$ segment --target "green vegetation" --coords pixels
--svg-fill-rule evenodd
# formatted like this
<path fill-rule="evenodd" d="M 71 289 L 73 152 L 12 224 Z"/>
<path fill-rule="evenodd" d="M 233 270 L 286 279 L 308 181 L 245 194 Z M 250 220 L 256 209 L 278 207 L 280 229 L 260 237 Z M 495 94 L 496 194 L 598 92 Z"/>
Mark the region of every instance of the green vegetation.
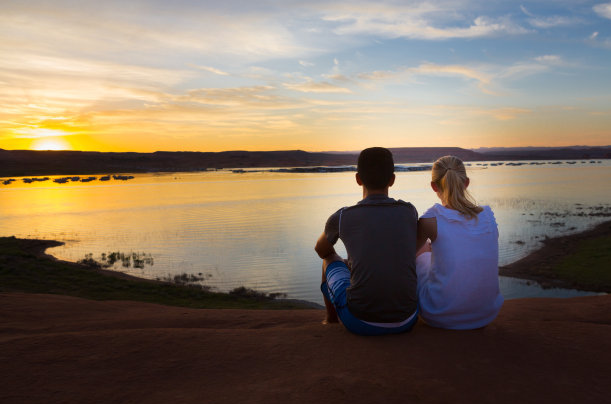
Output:
<path fill-rule="evenodd" d="M 54 260 L 48 257 L 36 255 L 36 249 L 41 250 L 45 247 L 57 245 L 57 242 L 44 242 L 33 240 L 23 240 L 12 237 L 1 237 L 0 242 L 0 292 L 18 292 L 60 294 L 98 300 L 130 300 L 194 308 L 232 308 L 255 309 L 287 309 L 306 308 L 307 304 L 289 301 L 275 301 L 272 296 L 260 293 L 247 293 L 248 289 L 240 289 L 240 292 L 231 294 L 212 292 L 198 285 L 188 285 L 138 279 L 81 265 Z"/>
<path fill-rule="evenodd" d="M 554 267 L 554 271 L 561 279 L 566 280 L 588 290 L 594 290 L 607 291 L 611 290 L 611 236 L 604 236 L 591 239 L 582 240 L 578 242 L 576 252 L 565 257 Z"/>

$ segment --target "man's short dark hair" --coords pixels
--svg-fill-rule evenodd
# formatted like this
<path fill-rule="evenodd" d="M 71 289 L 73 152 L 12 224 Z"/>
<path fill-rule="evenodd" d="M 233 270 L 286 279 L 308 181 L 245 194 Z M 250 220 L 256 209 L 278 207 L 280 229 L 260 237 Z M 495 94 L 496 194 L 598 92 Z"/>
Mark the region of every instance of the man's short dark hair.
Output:
<path fill-rule="evenodd" d="M 358 159 L 357 171 L 363 183 L 367 189 L 377 190 L 386 188 L 390 183 L 394 170 L 394 163 L 392 154 L 388 149 L 380 147 L 373 147 L 362 150 Z"/>

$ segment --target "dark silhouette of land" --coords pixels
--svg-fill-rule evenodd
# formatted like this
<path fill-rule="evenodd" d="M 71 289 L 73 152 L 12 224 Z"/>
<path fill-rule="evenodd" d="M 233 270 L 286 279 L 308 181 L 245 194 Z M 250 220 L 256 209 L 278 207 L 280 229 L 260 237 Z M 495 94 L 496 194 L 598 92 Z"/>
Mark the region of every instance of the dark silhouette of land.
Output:
<path fill-rule="evenodd" d="M 111 173 L 168 172 L 200 171 L 225 168 L 290 167 L 334 166 L 356 164 L 358 152 L 307 152 L 299 150 L 283 151 L 173 152 L 136 153 L 132 152 L 119 153 L 78 151 L 48 151 L 6 150 L 0 149 L 0 177 L 36 175 L 95 174 Z M 505 149 L 480 152 L 454 147 L 391 148 L 397 164 L 432 162 L 443 155 L 455 155 L 466 161 L 573 159 L 602 159 L 611 157 L 611 146 L 578 149 L 573 148 L 559 149 L 543 149 L 521 150 Z"/>

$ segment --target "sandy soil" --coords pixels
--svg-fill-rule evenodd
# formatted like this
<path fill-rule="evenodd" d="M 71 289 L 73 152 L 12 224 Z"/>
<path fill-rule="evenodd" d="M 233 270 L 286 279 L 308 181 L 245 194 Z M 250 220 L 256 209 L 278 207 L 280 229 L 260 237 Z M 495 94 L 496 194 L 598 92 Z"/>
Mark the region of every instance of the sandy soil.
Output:
<path fill-rule="evenodd" d="M 418 324 L 410 334 L 382 337 L 358 337 L 349 333 L 339 325 L 321 325 L 321 310 L 284 311 L 196 310 L 134 302 L 85 300 L 66 296 L 7 293 L 0 295 L 0 403 L 308 403 L 403 403 L 414 402 L 437 403 L 517 403 L 565 402 L 604 403 L 611 393 L 611 295 L 568 299 L 528 299 L 507 301 L 496 321 L 484 329 L 470 331 L 446 331 Z"/>
<path fill-rule="evenodd" d="M 579 241 L 611 235 L 611 221 L 607 221 L 590 230 L 584 232 L 566 236 L 554 238 L 549 238 L 543 241 L 543 247 L 520 260 L 503 267 L 499 268 L 499 275 L 533 280 L 545 287 L 555 287 L 575 289 L 590 290 L 609 293 L 611 291 L 595 287 L 581 285 L 558 278 L 553 269 L 556 264 L 562 260 L 565 256 L 574 252 Z"/>

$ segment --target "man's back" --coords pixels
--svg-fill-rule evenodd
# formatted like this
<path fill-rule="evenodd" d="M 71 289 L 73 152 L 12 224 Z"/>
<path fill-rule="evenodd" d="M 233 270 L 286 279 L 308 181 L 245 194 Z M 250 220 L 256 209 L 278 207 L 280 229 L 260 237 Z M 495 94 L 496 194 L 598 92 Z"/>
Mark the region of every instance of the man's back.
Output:
<path fill-rule="evenodd" d="M 417 212 L 413 205 L 402 201 L 397 201 L 384 195 L 373 195 L 367 197 L 354 206 L 341 209 L 329 218 L 324 232 L 333 245 L 339 237 L 345 245 L 351 269 L 351 285 L 347 290 L 347 302 L 349 310 L 358 318 L 365 321 L 385 323 L 403 321 L 416 310 L 417 302 L 416 286 L 417 282 L 415 268 Z"/>

